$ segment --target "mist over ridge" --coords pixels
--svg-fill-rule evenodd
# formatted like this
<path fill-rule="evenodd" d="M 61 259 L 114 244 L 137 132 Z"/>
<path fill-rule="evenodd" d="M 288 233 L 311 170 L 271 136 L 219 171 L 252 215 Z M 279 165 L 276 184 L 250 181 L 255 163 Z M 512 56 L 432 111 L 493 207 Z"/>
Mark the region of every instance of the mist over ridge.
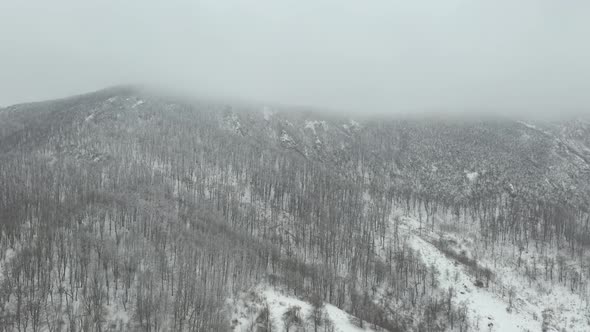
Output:
<path fill-rule="evenodd" d="M 319 108 L 361 113 L 447 112 L 537 115 L 588 111 L 590 97 L 586 92 L 590 79 L 590 47 L 585 43 L 590 5 L 584 1 L 496 1 L 488 3 L 459 0 L 443 1 L 334 1 L 171 0 L 81 2 L 70 0 L 56 0 L 49 7 L 42 1 L 12 2 L 5 4 L 0 12 L 0 68 L 3 78 L 0 82 L 0 105 L 56 98 L 129 82 L 161 86 L 190 94 L 209 95 L 294 105 L 311 105 Z"/>

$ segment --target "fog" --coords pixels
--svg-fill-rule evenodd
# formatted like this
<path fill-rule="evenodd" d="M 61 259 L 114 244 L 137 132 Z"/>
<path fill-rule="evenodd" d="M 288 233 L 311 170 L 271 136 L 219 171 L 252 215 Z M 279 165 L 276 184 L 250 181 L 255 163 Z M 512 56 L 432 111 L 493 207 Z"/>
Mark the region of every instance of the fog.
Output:
<path fill-rule="evenodd" d="M 590 2 L 586 0 L 504 0 L 486 1 L 464 0 L 365 0 L 132 0 L 122 1 L 38 0 L 20 1 L 0 0 L 0 105 L 60 97 L 120 84 L 147 84 L 199 95 L 239 98 L 287 104 L 307 105 L 358 112 L 392 112 L 436 111 L 556 113 L 588 110 L 590 79 Z"/>

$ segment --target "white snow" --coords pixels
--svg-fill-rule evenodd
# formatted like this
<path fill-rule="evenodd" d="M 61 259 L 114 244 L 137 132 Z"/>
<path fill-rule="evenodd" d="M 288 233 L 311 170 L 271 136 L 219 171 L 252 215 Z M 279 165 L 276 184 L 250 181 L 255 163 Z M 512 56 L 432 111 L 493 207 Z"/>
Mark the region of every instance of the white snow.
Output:
<path fill-rule="evenodd" d="M 241 130 L 242 128 L 240 120 L 238 116 L 234 113 L 231 114 L 226 116 L 225 115 L 224 122 L 225 128 L 230 130 L 236 133 L 241 134 Z"/>
<path fill-rule="evenodd" d="M 434 265 L 440 273 L 440 287 L 445 290 L 452 286 L 456 291 L 457 296 L 454 301 L 456 304 L 465 303 L 469 310 L 468 315 L 472 324 L 477 326 L 477 331 L 495 331 L 508 332 L 541 331 L 541 322 L 533 319 L 532 313 L 524 311 L 520 311 L 515 307 L 512 313 L 507 313 L 508 304 L 506 300 L 499 297 L 483 288 L 479 288 L 474 285 L 474 278 L 467 273 L 461 264 L 455 265 L 453 260 L 447 257 L 431 244 L 418 236 L 412 235 L 409 242 L 411 247 L 420 253 L 424 263 L 429 266 Z M 489 323 L 493 324 L 490 329 Z"/>
<path fill-rule="evenodd" d="M 89 122 L 93 120 L 95 116 L 95 113 L 93 113 L 89 115 L 85 118 L 85 120 L 83 121 L 88 122 Z"/>
<path fill-rule="evenodd" d="M 13 249 L 9 248 L 5 251 L 4 257 L 0 257 L 0 281 L 2 281 L 3 272 L 4 266 L 6 266 L 9 262 L 15 255 L 16 253 Z"/>
<path fill-rule="evenodd" d="M 106 320 L 111 327 L 115 326 L 115 329 L 124 330 L 127 328 L 130 321 L 129 313 L 123 308 L 117 305 L 111 304 L 106 307 L 107 311 Z"/>
<path fill-rule="evenodd" d="M 528 128 L 539 132 L 543 134 L 548 136 L 552 136 L 552 134 L 532 124 L 524 122 L 525 121 L 518 121 L 516 122 Z"/>
<path fill-rule="evenodd" d="M 590 331 L 590 311 L 587 301 L 583 298 L 590 297 L 590 290 L 586 290 L 586 295 L 573 294 L 568 287 L 546 281 L 542 276 L 532 282 L 523 274 L 524 267 L 518 270 L 516 266 L 514 251 L 511 244 L 504 244 L 494 252 L 485 249 L 477 240 L 467 229 L 468 225 L 458 233 L 433 232 L 423 227 L 421 231 L 418 230 L 420 224 L 417 219 L 410 216 L 400 218 L 399 230 L 408 245 L 419 253 L 422 260 L 427 266 L 434 266 L 439 272 L 439 289 L 443 291 L 453 287 L 456 295 L 453 301 L 454 305 L 463 305 L 467 307 L 469 320 L 475 331 L 502 332 L 512 332 L 541 331 L 544 319 L 542 313 L 551 313 L 550 325 L 546 327 L 548 331 Z M 491 281 L 489 287 L 475 287 L 476 278 L 468 268 L 451 257 L 446 255 L 434 245 L 441 237 L 447 239 L 455 239 L 457 248 L 450 248 L 458 252 L 465 250 L 466 256 L 478 260 L 478 266 L 486 266 L 491 268 L 495 275 L 495 279 Z M 534 265 L 530 262 L 540 254 L 531 248 L 522 258 L 522 264 Z M 508 311 L 509 305 L 510 290 L 512 290 L 512 307 Z M 479 250 L 479 252 L 470 252 L 470 250 Z M 537 269 L 541 269 L 539 262 Z"/>
<path fill-rule="evenodd" d="M 143 100 L 137 100 L 139 101 L 135 102 L 133 106 L 132 107 L 132 108 L 136 108 L 136 107 L 141 105 L 145 103 Z"/>
<path fill-rule="evenodd" d="M 284 143 L 287 143 L 294 144 L 294 140 L 293 139 L 287 132 L 283 131 L 282 132 L 280 137 L 280 141 Z"/>
<path fill-rule="evenodd" d="M 311 129 L 315 135 L 317 135 L 316 128 L 317 127 L 323 128 L 325 131 L 327 127 L 327 123 L 324 121 L 311 120 L 307 120 L 306 119 L 304 128 L 309 129 Z"/>
<path fill-rule="evenodd" d="M 343 124 L 342 126 L 345 130 L 350 131 L 356 131 L 360 129 L 361 127 L 361 126 L 357 121 L 350 119 L 352 120 L 349 120 L 348 124 Z"/>
<path fill-rule="evenodd" d="M 466 172 L 466 176 L 468 180 L 472 183 L 478 179 L 479 173 L 477 172 Z"/>
<path fill-rule="evenodd" d="M 238 322 L 235 331 L 249 331 L 256 319 L 265 304 L 268 304 L 270 320 L 272 322 L 273 330 L 278 332 L 284 331 L 283 318 L 283 314 L 291 307 L 295 306 L 299 307 L 302 318 L 305 331 L 313 331 L 313 326 L 309 318 L 312 311 L 312 305 L 293 296 L 285 295 L 278 290 L 268 286 L 260 286 L 249 292 L 244 294 L 237 300 L 230 304 L 230 308 L 233 312 L 232 319 Z M 366 332 L 375 331 L 368 327 L 362 328 L 352 323 L 350 315 L 335 306 L 326 303 L 324 305 L 325 317 L 329 319 L 333 325 L 335 332 Z"/>
<path fill-rule="evenodd" d="M 519 123 L 530 129 L 538 130 L 538 128 L 534 125 L 527 123 L 523 121 L 518 121 L 518 123 Z"/>

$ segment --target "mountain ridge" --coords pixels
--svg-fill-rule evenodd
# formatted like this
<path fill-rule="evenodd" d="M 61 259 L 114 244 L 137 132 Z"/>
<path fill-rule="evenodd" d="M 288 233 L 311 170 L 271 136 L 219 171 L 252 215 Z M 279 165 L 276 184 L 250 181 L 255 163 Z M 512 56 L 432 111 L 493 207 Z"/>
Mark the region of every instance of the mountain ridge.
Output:
<path fill-rule="evenodd" d="M 590 181 L 586 159 L 590 139 L 588 121 L 535 122 L 506 119 L 377 118 L 355 118 L 264 106 L 177 99 L 130 87 L 119 87 L 59 100 L 11 106 L 0 110 L 0 256 L 5 257 L 0 280 L 0 313 L 7 330 L 28 328 L 101 330 L 112 324 L 111 330 L 177 330 L 222 331 L 232 329 L 226 301 L 268 283 L 321 308 L 321 303 L 330 303 L 379 331 L 432 331 L 482 329 L 478 318 L 486 309 L 463 305 L 458 285 L 439 268 L 450 269 L 481 287 L 486 299 L 526 316 L 527 326 L 544 324 L 542 311 L 551 309 L 557 326 L 569 326 L 559 319 L 570 316 L 554 308 L 526 307 L 513 299 L 533 301 L 526 293 L 503 291 L 517 280 L 504 280 L 496 271 L 508 266 L 531 285 L 569 288 L 581 302 L 587 292 Z M 264 326 L 263 304 L 246 321 Z M 29 274 L 35 266 L 43 267 L 38 274 Z M 285 316 L 290 323 L 309 326 Z M 496 252 L 513 251 L 498 258 Z M 447 256 L 445 264 L 432 264 Z"/>

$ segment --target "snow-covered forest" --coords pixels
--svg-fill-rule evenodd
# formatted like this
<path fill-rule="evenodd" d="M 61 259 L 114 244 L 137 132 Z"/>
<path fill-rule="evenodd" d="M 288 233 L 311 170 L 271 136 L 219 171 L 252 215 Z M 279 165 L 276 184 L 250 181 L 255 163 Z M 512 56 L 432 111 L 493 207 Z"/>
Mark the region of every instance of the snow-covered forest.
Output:
<path fill-rule="evenodd" d="M 590 331 L 590 118 L 551 121 L 516 120 L 504 118 L 469 119 L 430 117 L 347 117 L 304 109 L 164 97 L 132 87 L 120 87 L 60 100 L 17 105 L 0 109 L 0 331 L 513 331 Z"/>

